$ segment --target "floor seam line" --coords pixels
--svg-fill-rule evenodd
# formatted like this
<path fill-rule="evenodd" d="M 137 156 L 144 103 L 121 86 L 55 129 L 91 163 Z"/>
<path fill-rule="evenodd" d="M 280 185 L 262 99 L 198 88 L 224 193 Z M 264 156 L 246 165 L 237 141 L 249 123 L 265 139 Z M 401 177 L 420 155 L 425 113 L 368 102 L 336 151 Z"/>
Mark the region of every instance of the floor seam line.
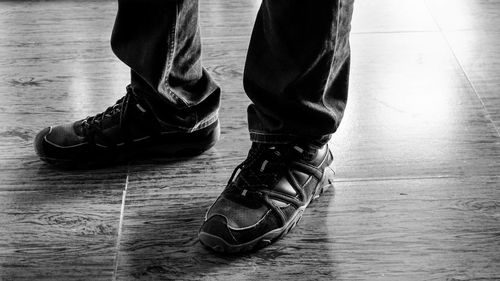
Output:
<path fill-rule="evenodd" d="M 426 8 L 437 27 L 441 35 L 449 49 L 464 76 L 467 81 L 468 85 L 470 86 L 476 97 L 479 101 L 485 114 L 485 118 L 491 123 L 493 127 L 496 132 L 496 136 L 500 138 L 500 131 L 491 116 L 490 112 L 486 106 L 482 98 L 479 94 L 474 84 L 471 80 L 464 67 L 453 48 L 444 31 L 439 24 L 433 13 L 432 13 L 426 0 L 424 1 Z"/>
<path fill-rule="evenodd" d="M 349 179 L 345 178 L 341 179 L 335 179 L 333 184 L 338 183 L 352 183 L 369 182 L 373 182 L 396 181 L 402 181 L 425 180 L 436 180 L 449 179 L 480 178 L 491 178 L 491 176 L 485 175 L 474 176 L 470 176 L 462 175 L 464 176 L 456 175 L 452 175 L 448 176 L 440 176 L 418 177 L 409 177 L 391 178 L 385 177 L 375 178 L 361 178 Z"/>
<path fill-rule="evenodd" d="M 334 183 L 350 183 L 365 182 L 369 182 L 374 181 L 372 182 L 389 181 L 397 181 L 418 180 L 422 180 L 443 179 L 459 179 L 464 177 L 459 176 L 451 175 L 449 176 L 439 176 L 417 177 L 404 177 L 392 178 L 388 177 L 372 178 L 366 178 L 348 179 L 344 180 L 340 179 L 334 181 Z"/>
<path fill-rule="evenodd" d="M 116 241 L 115 248 L 115 256 L 113 266 L 113 273 L 112 280 L 115 281 L 117 280 L 117 273 L 119 264 L 120 250 L 122 231 L 124 215 L 125 208 L 126 198 L 129 182 L 129 171 L 127 167 L 127 171 L 124 188 L 122 194 L 122 199 L 121 203 L 120 212 L 119 222 Z"/>

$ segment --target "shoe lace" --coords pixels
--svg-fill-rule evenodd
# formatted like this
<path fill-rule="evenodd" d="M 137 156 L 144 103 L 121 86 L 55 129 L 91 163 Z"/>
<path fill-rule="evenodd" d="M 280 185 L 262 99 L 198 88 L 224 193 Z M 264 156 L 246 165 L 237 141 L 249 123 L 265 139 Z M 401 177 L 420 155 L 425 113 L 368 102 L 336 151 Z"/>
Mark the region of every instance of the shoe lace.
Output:
<path fill-rule="evenodd" d="M 229 179 L 228 186 L 235 187 L 245 192 L 250 191 L 258 192 L 264 189 L 269 189 L 273 187 L 286 171 L 288 166 L 287 164 L 290 160 L 288 149 L 283 147 L 266 145 L 254 143 L 251 148 L 247 159 L 237 166 Z"/>
<path fill-rule="evenodd" d="M 121 128 L 125 122 L 126 118 L 125 117 L 130 100 L 133 96 L 132 91 L 128 86 L 127 88 L 127 92 L 124 97 L 120 98 L 115 104 L 109 107 L 104 111 L 100 113 L 93 116 L 88 117 L 83 120 L 81 125 L 84 131 L 88 134 L 92 134 L 96 132 L 96 131 L 100 131 L 105 120 L 115 118 L 118 113 L 120 126 Z"/>

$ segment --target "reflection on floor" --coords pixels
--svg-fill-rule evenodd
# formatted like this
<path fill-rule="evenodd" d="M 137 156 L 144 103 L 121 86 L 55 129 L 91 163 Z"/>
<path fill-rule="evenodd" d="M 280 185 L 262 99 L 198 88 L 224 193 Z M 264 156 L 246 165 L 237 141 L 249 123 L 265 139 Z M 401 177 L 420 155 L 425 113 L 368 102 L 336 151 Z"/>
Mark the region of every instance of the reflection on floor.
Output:
<path fill-rule="evenodd" d="M 0 1 L 0 214 L 0 280 L 347 280 L 500 280 L 500 275 L 500 93 L 500 2 L 483 0 L 357 0 L 353 24 L 352 47 L 353 51 L 350 100 L 343 124 L 333 139 L 337 177 L 335 194 L 330 192 L 307 210 L 301 223 L 286 239 L 253 254 L 234 257 L 215 255 L 202 247 L 195 237 L 204 212 L 220 192 L 233 168 L 244 158 L 249 147 L 244 112 L 248 102 L 241 85 L 243 63 L 252 25 L 259 1 L 236 0 L 232 1 L 203 0 L 201 14 L 205 65 L 225 90 L 221 110 L 223 133 L 220 143 L 206 154 L 190 159 L 172 159 L 164 161 L 140 161 L 112 168 L 88 171 L 61 171 L 45 165 L 35 157 L 32 147 L 33 136 L 43 126 L 65 122 L 101 111 L 123 94 L 129 72 L 111 53 L 108 40 L 117 4 L 111 1 Z M 120 235 L 118 235 L 123 192 L 127 175 L 129 180 Z"/>

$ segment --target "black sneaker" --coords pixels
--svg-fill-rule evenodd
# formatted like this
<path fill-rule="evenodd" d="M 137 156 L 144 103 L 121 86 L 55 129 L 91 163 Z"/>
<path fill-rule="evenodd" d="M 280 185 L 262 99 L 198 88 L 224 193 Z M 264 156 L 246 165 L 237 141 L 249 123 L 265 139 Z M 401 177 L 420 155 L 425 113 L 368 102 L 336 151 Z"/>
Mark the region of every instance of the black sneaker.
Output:
<path fill-rule="evenodd" d="M 191 132 L 181 132 L 166 129 L 154 115 L 147 103 L 140 101 L 133 93 L 131 88 L 127 86 L 127 94 L 114 105 L 108 108 L 102 113 L 69 124 L 45 128 L 36 137 L 34 142 L 35 150 L 39 157 L 48 163 L 64 167 L 83 167 L 104 165 L 142 156 L 153 157 L 175 155 L 183 156 L 188 155 L 197 155 L 212 147 L 219 138 L 220 131 L 218 121 L 205 128 Z"/>
<path fill-rule="evenodd" d="M 245 161 L 236 168 L 226 188 L 207 212 L 204 222 L 199 232 L 199 238 L 202 244 L 216 251 L 232 253 L 249 251 L 258 249 L 268 245 L 287 234 L 299 221 L 306 207 L 325 190 L 333 185 L 334 172 L 330 166 L 333 161 L 333 157 L 327 145 L 318 149 L 310 146 L 290 145 L 271 145 L 254 143 Z"/>

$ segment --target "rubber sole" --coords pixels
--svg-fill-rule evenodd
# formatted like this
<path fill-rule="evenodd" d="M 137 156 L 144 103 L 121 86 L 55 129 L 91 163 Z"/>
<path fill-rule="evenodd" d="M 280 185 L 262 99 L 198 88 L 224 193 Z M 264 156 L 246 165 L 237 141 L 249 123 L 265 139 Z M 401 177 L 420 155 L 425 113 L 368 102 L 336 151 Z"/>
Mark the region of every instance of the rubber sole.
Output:
<path fill-rule="evenodd" d="M 107 166 L 114 164 L 122 163 L 129 160 L 138 159 L 156 159 L 176 157 L 193 157 L 201 154 L 213 147 L 220 138 L 220 126 L 218 123 L 213 130 L 205 139 L 198 141 L 192 141 L 174 142 L 148 146 L 138 146 L 132 149 L 125 149 L 97 159 L 71 159 L 53 158 L 38 154 L 42 161 L 59 168 L 68 169 L 80 169 L 95 168 Z"/>
<path fill-rule="evenodd" d="M 299 223 L 306 208 L 326 191 L 331 188 L 333 189 L 334 171 L 329 167 L 327 167 L 320 182 L 319 182 L 311 199 L 306 205 L 299 208 L 292 217 L 283 227 L 270 231 L 259 237 L 251 241 L 241 244 L 231 244 L 219 237 L 202 231 L 199 234 L 199 239 L 202 245 L 212 250 L 217 252 L 234 254 L 239 253 L 255 251 L 271 244 L 282 238 L 286 235 Z"/>

